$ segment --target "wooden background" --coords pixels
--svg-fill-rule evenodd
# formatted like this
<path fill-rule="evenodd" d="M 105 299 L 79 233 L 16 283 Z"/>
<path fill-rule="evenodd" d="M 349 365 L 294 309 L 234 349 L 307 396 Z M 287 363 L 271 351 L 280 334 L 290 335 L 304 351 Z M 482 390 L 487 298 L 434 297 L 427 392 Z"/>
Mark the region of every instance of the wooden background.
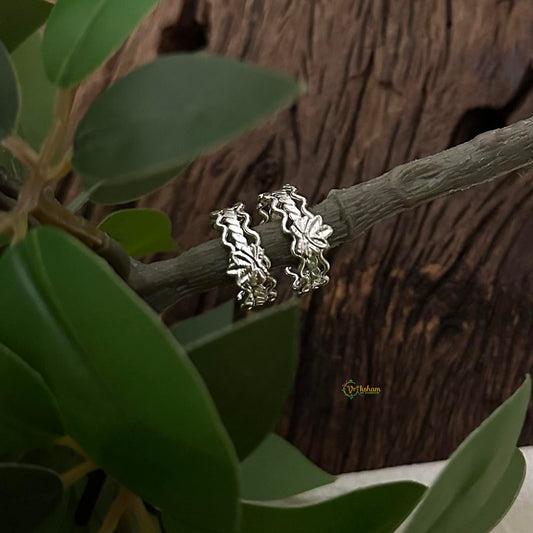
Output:
<path fill-rule="evenodd" d="M 183 250 L 211 237 L 209 211 L 243 200 L 252 208 L 257 193 L 291 182 L 316 203 L 332 188 L 349 186 L 376 176 L 401 163 L 436 152 L 469 139 L 479 133 L 533 115 L 533 3 L 529 0 L 194 0 L 164 0 L 116 55 L 82 87 L 77 102 L 77 117 L 105 85 L 160 53 L 203 49 L 257 63 L 306 80 L 310 91 L 293 107 L 217 154 L 199 159 L 186 175 L 140 203 L 164 209 L 172 217 L 176 239 Z M 305 318 L 302 330 L 301 361 L 293 395 L 279 430 L 309 456 L 332 473 L 445 458 L 533 369 L 533 175 L 515 176 L 419 208 L 375 227 L 362 239 L 332 252 L 332 283 L 304 300 Z M 382 395 L 347 400 L 339 390 L 347 378 L 383 389 Z M 231 295 L 225 291 L 182 303 L 173 311 L 176 317 L 198 312 Z M 531 416 L 522 437 L 522 443 L 533 443 Z M 87 214 L 100 219 L 105 209 L 87 209 Z M 77 187 L 71 185 L 60 193 L 71 197 Z"/>

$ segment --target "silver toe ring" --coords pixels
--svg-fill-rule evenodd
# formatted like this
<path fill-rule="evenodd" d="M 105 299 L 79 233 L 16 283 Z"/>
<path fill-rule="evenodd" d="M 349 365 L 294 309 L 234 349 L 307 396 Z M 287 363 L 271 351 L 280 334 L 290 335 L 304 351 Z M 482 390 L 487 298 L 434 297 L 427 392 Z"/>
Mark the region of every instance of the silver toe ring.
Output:
<path fill-rule="evenodd" d="M 234 278 L 240 290 L 237 296 L 242 308 L 249 309 L 272 302 L 277 297 L 276 281 L 270 274 L 271 263 L 260 243 L 260 235 L 250 227 L 251 217 L 245 210 L 243 203 L 237 203 L 233 207 L 220 210 L 211 213 L 213 227 L 221 231 L 223 244 L 230 252 L 227 274 Z"/>
<path fill-rule="evenodd" d="M 291 252 L 299 261 L 298 267 L 289 266 L 284 270 L 293 280 L 292 288 L 301 295 L 329 283 L 328 273 L 330 266 L 323 253 L 329 249 L 328 239 L 334 230 L 330 226 L 324 223 L 321 216 L 312 214 L 307 207 L 307 200 L 296 192 L 296 187 L 285 184 L 281 190 L 259 195 L 258 210 L 262 218 L 262 224 L 276 218 L 280 218 L 283 232 L 292 238 L 291 247 Z"/>

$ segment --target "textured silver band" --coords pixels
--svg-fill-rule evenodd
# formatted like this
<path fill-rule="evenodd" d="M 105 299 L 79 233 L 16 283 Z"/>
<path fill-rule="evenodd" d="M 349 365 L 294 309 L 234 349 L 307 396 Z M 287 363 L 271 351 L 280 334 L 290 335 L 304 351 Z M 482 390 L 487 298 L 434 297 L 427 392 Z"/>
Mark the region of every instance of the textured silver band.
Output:
<path fill-rule="evenodd" d="M 250 309 L 273 301 L 277 297 L 276 281 L 270 274 L 271 263 L 260 243 L 260 235 L 250 228 L 251 216 L 245 211 L 243 203 L 237 203 L 233 207 L 220 210 L 211 213 L 213 227 L 221 231 L 223 244 L 230 252 L 227 274 L 235 278 L 237 286 L 241 289 L 236 297 L 243 309 Z"/>
<path fill-rule="evenodd" d="M 328 273 L 330 266 L 323 253 L 329 248 L 328 238 L 333 232 L 332 228 L 324 223 L 320 215 L 313 215 L 307 207 L 307 200 L 296 192 L 296 187 L 287 184 L 283 186 L 281 190 L 259 195 L 258 209 L 263 223 L 269 221 L 273 218 L 281 218 L 282 229 L 284 233 L 292 237 L 291 252 L 299 261 L 299 267 L 288 267 L 284 270 L 293 280 L 293 289 L 300 294 L 304 294 L 329 282 Z"/>

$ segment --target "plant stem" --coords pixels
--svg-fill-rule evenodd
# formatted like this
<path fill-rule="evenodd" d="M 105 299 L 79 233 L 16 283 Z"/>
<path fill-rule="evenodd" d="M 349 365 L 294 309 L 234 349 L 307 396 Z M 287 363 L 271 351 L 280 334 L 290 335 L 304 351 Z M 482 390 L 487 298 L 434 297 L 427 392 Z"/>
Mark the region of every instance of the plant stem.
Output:
<path fill-rule="evenodd" d="M 33 169 L 29 169 L 31 173 L 30 177 L 24 184 L 19 195 L 19 200 L 11 212 L 2 214 L 0 218 L 0 235 L 5 233 L 10 229 L 12 233 L 12 241 L 16 242 L 22 239 L 26 235 L 28 224 L 28 216 L 33 209 L 37 206 L 42 188 L 40 181 L 35 176 Z"/>
<path fill-rule="evenodd" d="M 127 280 L 129 276 L 130 260 L 129 256 L 120 245 L 120 244 L 110 237 L 89 221 L 71 212 L 61 204 L 50 194 L 44 192 L 40 197 L 38 204 L 32 212 L 33 217 L 40 223 L 58 227 L 77 238 L 98 254 L 106 259 L 109 263 L 122 278 Z"/>
<path fill-rule="evenodd" d="M 108 261 L 122 278 L 127 280 L 129 276 L 130 258 L 120 245 L 92 223 L 74 214 L 63 206 L 49 193 L 45 189 L 47 183 L 62 179 L 71 169 L 72 149 L 68 148 L 58 163 L 52 167 L 56 154 L 65 142 L 72 106 L 76 92 L 76 88 L 65 90 L 59 90 L 56 97 L 56 106 L 54 123 L 44 143 L 39 157 L 18 135 L 11 136 L 3 141 L 3 145 L 25 164 L 30 175 L 21 188 L 16 205 L 8 213 L 0 213 L 0 235 L 11 233 L 13 244 L 25 238 L 28 228 L 28 218 L 32 215 L 38 222 L 58 227 L 74 236 Z"/>
<path fill-rule="evenodd" d="M 45 179 L 45 181 L 50 182 L 59 181 L 69 173 L 72 169 L 72 155 L 73 151 L 71 146 L 64 154 L 61 160 L 52 168 L 50 170 Z"/>
<path fill-rule="evenodd" d="M 88 220 L 74 214 L 56 200 L 51 193 L 45 191 L 40 193 L 37 203 L 30 211 L 31 219 L 30 221 L 34 226 L 36 222 L 57 227 L 74 236 L 106 260 L 123 279 L 127 280 L 129 275 L 130 259 L 128 255 L 120 245 L 113 239 Z M 20 217 L 24 223 L 28 217 L 22 217 L 19 212 L 20 207 L 16 205 L 17 198 L 21 199 L 23 191 L 18 191 L 11 183 L 4 180 L 0 177 L 0 208 L 9 212 L 0 212 L 0 235 L 6 233 L 9 229 L 13 230 L 17 218 Z M 28 187 L 38 187 L 38 184 L 28 182 L 23 185 L 26 207 L 31 207 L 32 203 L 28 195 Z M 18 240 L 24 233 L 24 227 L 18 231 Z"/>
<path fill-rule="evenodd" d="M 16 134 L 13 134 L 2 141 L 2 145 L 7 149 L 26 166 L 31 169 L 33 173 L 37 173 L 38 163 L 38 155 L 23 139 Z"/>
<path fill-rule="evenodd" d="M 114 533 L 123 514 L 133 502 L 134 494 L 124 487 L 120 487 L 118 494 L 112 504 L 98 533 Z"/>
<path fill-rule="evenodd" d="M 55 107 L 55 121 L 48 135 L 43 144 L 39 158 L 39 167 L 41 175 L 46 176 L 48 170 L 53 162 L 54 157 L 61 146 L 64 143 L 68 127 L 71 110 L 76 92 L 76 87 L 69 89 L 61 89 L 57 92 Z"/>
<path fill-rule="evenodd" d="M 76 452 L 83 457 L 87 458 L 87 454 L 81 447 L 73 438 L 68 435 L 66 435 L 54 441 L 56 445 L 62 446 L 70 448 Z"/>
<path fill-rule="evenodd" d="M 44 142 L 40 155 L 36 155 L 28 144 L 16 135 L 11 136 L 3 141 L 3 145 L 25 164 L 30 173 L 21 190 L 17 204 L 11 212 L 0 217 L 0 235 L 11 229 L 13 243 L 21 240 L 26 236 L 28 225 L 28 216 L 38 206 L 41 194 L 46 184 L 48 174 L 55 155 L 60 146 L 64 143 L 76 89 L 59 90 L 56 99 L 56 105 L 55 120 L 51 130 Z M 50 179 L 58 179 L 64 176 L 70 167 L 70 149 L 51 174 Z"/>
<path fill-rule="evenodd" d="M 135 495 L 132 505 L 132 510 L 137 520 L 139 526 L 142 533 L 159 533 L 152 519 L 147 511 L 142 499 Z"/>
<path fill-rule="evenodd" d="M 77 212 L 82 207 L 90 200 L 92 194 L 101 186 L 101 182 L 98 182 L 88 189 L 84 190 L 80 193 L 67 205 L 67 209 L 73 213 Z"/>
<path fill-rule="evenodd" d="M 90 460 L 81 463 L 61 475 L 61 479 L 65 490 L 67 489 L 91 472 L 98 469 L 98 466 Z"/>
<path fill-rule="evenodd" d="M 20 193 L 18 202 L 11 214 L 12 219 L 13 239 L 14 244 L 25 237 L 28 225 L 28 216 L 35 208 L 39 204 L 39 199 L 42 189 L 42 184 L 33 174 L 24 184 Z"/>

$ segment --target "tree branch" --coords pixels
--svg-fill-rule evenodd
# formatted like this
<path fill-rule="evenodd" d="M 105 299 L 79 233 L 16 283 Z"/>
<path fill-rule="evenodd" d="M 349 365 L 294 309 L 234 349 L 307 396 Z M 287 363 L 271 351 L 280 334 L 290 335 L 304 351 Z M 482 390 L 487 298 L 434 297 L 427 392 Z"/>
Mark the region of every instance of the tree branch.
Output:
<path fill-rule="evenodd" d="M 533 166 L 533 117 L 501 129 L 485 133 L 466 143 L 434 155 L 399 166 L 379 177 L 346 189 L 332 190 L 324 201 L 312 208 L 313 212 L 321 215 L 334 230 L 330 242 L 333 248 L 358 237 L 380 221 L 433 200 Z M 228 256 L 219 238 L 202 244 L 185 252 L 173 259 L 145 264 L 133 261 L 129 280 L 130 286 L 146 299 L 155 309 L 160 310 L 187 296 L 209 290 L 231 281 L 226 274 Z M 254 228 L 261 234 L 262 244 L 276 269 L 293 263 L 289 248 L 290 241 L 281 233 L 278 221 Z"/>

